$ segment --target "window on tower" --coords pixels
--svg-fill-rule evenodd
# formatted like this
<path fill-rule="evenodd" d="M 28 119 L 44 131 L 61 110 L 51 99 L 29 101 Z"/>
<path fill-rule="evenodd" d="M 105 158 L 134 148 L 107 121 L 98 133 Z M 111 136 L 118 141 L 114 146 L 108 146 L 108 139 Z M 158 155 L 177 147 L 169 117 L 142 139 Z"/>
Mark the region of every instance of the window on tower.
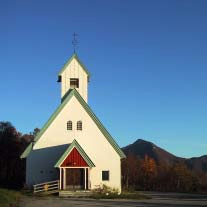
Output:
<path fill-rule="evenodd" d="M 71 78 L 70 81 L 70 88 L 79 88 L 79 79 L 75 78 Z"/>
<path fill-rule="evenodd" d="M 68 121 L 67 124 L 67 130 L 72 130 L 72 121 Z"/>
<path fill-rule="evenodd" d="M 81 132 L 82 128 L 82 121 L 78 121 L 77 124 L 77 130 L 80 130 Z"/>

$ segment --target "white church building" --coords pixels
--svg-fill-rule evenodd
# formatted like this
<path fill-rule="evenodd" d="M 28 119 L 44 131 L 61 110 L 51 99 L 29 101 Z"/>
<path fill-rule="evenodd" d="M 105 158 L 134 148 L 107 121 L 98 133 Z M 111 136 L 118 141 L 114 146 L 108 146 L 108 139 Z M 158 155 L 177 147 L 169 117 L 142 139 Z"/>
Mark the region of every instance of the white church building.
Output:
<path fill-rule="evenodd" d="M 118 145 L 88 105 L 88 85 L 90 77 L 90 73 L 81 62 L 75 52 L 58 74 L 58 81 L 61 85 L 61 103 L 42 128 L 35 138 L 34 142 L 30 143 L 21 156 L 21 158 L 26 158 L 26 184 L 30 187 L 36 184 L 57 180 L 60 180 L 60 190 L 83 189 L 89 190 L 101 187 L 104 184 L 110 187 L 115 188 L 121 191 L 121 159 L 126 157 Z"/>

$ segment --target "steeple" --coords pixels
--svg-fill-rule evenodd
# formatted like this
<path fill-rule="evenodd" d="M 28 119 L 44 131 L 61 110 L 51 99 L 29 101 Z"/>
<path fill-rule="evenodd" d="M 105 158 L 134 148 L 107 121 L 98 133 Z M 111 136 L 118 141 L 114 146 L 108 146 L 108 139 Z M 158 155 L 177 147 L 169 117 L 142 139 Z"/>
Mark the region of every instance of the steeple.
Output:
<path fill-rule="evenodd" d="M 74 51 L 74 55 L 76 53 L 76 49 L 78 42 L 77 38 L 75 38 L 79 35 L 74 32 L 73 34 L 73 38 L 72 43 Z"/>
<path fill-rule="evenodd" d="M 86 102 L 87 102 L 88 98 L 88 84 L 90 76 L 90 74 L 88 70 L 86 68 L 81 62 L 76 53 L 75 52 L 72 56 L 66 63 L 63 67 L 58 74 L 58 82 L 62 83 L 61 84 L 61 98 L 67 93 L 69 89 L 76 89 Z"/>

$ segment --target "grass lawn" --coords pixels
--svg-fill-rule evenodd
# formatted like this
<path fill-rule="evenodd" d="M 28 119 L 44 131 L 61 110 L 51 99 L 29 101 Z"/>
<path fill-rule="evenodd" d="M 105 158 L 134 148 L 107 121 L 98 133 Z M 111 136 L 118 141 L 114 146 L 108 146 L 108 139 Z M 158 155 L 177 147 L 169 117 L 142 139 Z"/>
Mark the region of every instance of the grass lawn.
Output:
<path fill-rule="evenodd" d="M 19 200 L 21 196 L 21 193 L 17 191 L 8 190 L 6 189 L 1 189 L 0 187 L 0 207 L 5 207 L 16 206 L 16 205 Z"/>

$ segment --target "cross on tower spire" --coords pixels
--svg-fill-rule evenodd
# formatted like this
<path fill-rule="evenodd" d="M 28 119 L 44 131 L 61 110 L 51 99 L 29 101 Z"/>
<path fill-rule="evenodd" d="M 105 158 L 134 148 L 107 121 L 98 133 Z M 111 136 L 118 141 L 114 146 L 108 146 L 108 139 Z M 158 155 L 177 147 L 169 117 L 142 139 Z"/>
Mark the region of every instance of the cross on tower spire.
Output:
<path fill-rule="evenodd" d="M 78 34 L 74 32 L 73 35 L 72 46 L 73 44 L 74 53 L 76 53 L 76 47 L 78 43 L 77 38 Z"/>

